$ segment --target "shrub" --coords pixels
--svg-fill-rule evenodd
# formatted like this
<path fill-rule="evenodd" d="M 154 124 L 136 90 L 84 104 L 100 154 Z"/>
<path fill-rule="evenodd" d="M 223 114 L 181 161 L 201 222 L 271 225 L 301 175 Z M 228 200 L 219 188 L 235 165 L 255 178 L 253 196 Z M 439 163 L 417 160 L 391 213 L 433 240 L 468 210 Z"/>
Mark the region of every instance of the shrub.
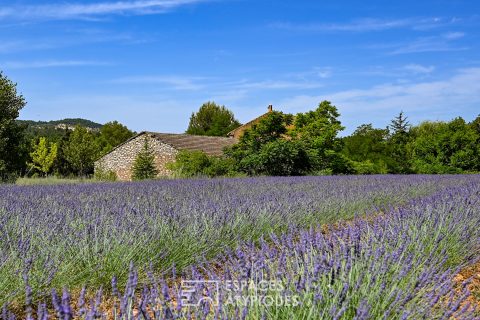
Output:
<path fill-rule="evenodd" d="M 95 169 L 94 178 L 95 180 L 102 181 L 117 181 L 118 178 L 116 173 L 113 171 L 109 170 L 105 170 L 105 169 L 100 167 Z"/>
<path fill-rule="evenodd" d="M 145 139 L 143 149 L 137 156 L 134 163 L 132 171 L 132 176 L 133 180 L 140 180 L 153 179 L 157 176 L 158 172 L 154 163 L 155 158 L 154 154 L 149 145 L 146 137 Z"/>
<path fill-rule="evenodd" d="M 383 174 L 387 173 L 387 167 L 385 163 L 381 162 L 372 162 L 371 160 L 367 160 L 365 161 L 352 161 L 354 172 L 357 174 Z"/>
<path fill-rule="evenodd" d="M 229 176 L 234 176 L 238 173 L 234 170 L 235 164 L 234 160 L 229 158 L 217 156 L 209 156 L 201 151 L 188 151 L 184 150 L 177 153 L 176 160 L 174 163 L 170 163 L 167 167 L 174 172 L 176 176 L 185 177 L 208 176 L 208 177 Z"/>

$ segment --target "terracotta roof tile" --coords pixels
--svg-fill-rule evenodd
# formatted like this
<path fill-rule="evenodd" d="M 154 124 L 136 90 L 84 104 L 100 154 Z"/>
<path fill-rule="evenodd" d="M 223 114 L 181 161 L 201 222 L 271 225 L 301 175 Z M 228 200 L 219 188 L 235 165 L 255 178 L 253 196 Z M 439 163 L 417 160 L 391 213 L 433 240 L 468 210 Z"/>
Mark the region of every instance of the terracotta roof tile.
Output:
<path fill-rule="evenodd" d="M 150 135 L 160 141 L 173 147 L 178 150 L 198 151 L 202 151 L 209 155 L 222 155 L 225 147 L 231 146 L 237 142 L 235 138 L 225 137 L 197 136 L 196 135 L 164 133 L 146 132 Z"/>

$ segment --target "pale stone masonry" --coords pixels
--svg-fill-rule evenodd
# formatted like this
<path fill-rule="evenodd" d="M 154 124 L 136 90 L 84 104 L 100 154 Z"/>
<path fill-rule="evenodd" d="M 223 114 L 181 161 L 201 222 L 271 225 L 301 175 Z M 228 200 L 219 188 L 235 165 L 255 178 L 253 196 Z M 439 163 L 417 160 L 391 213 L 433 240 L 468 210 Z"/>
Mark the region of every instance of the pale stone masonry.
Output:
<path fill-rule="evenodd" d="M 128 181 L 132 179 L 132 168 L 135 160 L 139 152 L 143 149 L 145 138 L 147 139 L 149 146 L 154 153 L 156 166 L 159 172 L 158 177 L 170 176 L 172 174 L 167 168 L 167 163 L 174 162 L 176 154 L 181 150 L 198 151 L 202 151 L 209 155 L 219 156 L 223 154 L 223 149 L 236 143 L 238 141 L 234 138 L 198 136 L 183 134 L 174 134 L 146 132 L 142 132 L 115 148 L 110 152 L 95 162 L 95 170 L 110 171 L 114 172 L 120 181 Z"/>

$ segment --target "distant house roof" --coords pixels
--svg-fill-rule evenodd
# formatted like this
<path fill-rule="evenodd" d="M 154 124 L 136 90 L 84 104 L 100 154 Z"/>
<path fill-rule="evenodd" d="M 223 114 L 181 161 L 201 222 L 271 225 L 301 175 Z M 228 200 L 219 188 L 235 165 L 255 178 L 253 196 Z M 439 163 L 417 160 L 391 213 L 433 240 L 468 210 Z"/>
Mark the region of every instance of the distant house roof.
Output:
<path fill-rule="evenodd" d="M 267 113 L 266 113 L 242 125 L 231 131 L 227 134 L 227 136 L 232 137 L 239 138 L 239 136 L 243 134 L 244 131 L 251 128 L 253 124 L 257 123 L 266 116 L 273 111 L 273 106 L 269 104 Z"/>
<path fill-rule="evenodd" d="M 109 152 L 95 161 L 99 161 L 108 154 L 142 135 L 149 135 L 150 137 L 168 145 L 178 150 L 197 151 L 201 151 L 211 156 L 218 156 L 223 155 L 224 148 L 235 144 L 239 141 L 235 138 L 231 137 L 201 136 L 184 134 L 160 133 L 143 131 L 137 134 L 115 147 Z"/>
<path fill-rule="evenodd" d="M 231 146 L 237 142 L 236 138 L 226 137 L 200 136 L 195 135 L 183 134 L 162 133 L 148 132 L 143 132 L 141 133 L 149 134 L 151 137 L 171 146 L 178 150 L 201 151 L 209 155 L 222 155 L 225 147 Z"/>

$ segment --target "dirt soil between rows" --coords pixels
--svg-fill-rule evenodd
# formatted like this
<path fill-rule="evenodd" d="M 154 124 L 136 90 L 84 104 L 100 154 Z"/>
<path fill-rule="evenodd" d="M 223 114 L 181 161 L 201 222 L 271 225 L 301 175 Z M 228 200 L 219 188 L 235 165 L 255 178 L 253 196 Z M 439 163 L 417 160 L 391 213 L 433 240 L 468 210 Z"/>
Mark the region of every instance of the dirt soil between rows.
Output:
<path fill-rule="evenodd" d="M 476 307 L 477 312 L 480 312 L 480 259 L 474 264 L 466 267 L 459 272 L 454 278 L 456 285 L 460 287 L 465 281 L 471 279 L 470 283 L 467 287 L 471 294 L 467 301 L 473 306 Z"/>

